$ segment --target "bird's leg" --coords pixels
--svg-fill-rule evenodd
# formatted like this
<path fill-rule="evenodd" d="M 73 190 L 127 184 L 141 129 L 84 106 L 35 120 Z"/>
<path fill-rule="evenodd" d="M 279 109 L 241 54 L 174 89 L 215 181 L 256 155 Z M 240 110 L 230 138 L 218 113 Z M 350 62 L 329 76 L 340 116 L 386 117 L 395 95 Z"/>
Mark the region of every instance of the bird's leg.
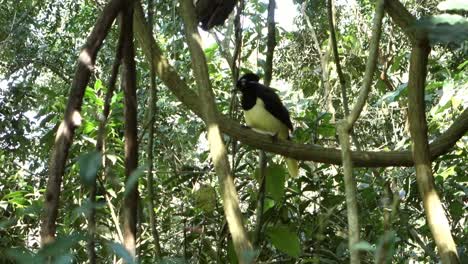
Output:
<path fill-rule="evenodd" d="M 251 127 L 246 125 L 241 125 L 241 128 L 247 129 L 251 129 Z"/>
<path fill-rule="evenodd" d="M 272 143 L 276 143 L 278 140 L 278 132 L 275 133 L 271 135 Z"/>

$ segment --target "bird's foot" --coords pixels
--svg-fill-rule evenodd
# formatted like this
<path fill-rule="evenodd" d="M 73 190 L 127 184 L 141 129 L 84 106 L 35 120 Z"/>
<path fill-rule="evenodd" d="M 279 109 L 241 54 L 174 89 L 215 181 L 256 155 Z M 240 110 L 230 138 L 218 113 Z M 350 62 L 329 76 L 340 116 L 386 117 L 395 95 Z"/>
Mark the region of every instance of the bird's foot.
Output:
<path fill-rule="evenodd" d="M 247 129 L 251 129 L 251 127 L 246 125 L 241 125 L 241 128 Z"/>
<path fill-rule="evenodd" d="M 272 143 L 276 143 L 278 140 L 278 133 L 273 134 L 271 135 Z"/>

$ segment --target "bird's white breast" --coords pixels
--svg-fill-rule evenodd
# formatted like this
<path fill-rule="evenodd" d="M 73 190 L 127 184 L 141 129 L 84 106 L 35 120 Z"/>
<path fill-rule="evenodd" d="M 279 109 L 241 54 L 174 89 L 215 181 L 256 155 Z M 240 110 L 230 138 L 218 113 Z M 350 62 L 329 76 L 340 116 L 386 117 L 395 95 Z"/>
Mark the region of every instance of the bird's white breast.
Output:
<path fill-rule="evenodd" d="M 266 132 L 270 134 L 277 134 L 279 138 L 283 139 L 287 139 L 289 131 L 288 127 L 266 110 L 263 100 L 257 97 L 256 104 L 252 108 L 248 110 L 244 110 L 244 115 L 247 126 L 259 131 L 260 132 Z"/>

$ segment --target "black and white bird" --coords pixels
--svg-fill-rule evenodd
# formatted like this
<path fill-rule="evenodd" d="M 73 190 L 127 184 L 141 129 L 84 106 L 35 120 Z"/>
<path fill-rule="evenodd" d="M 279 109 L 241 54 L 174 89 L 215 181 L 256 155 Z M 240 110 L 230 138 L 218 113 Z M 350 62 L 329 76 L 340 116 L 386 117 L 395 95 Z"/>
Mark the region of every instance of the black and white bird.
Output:
<path fill-rule="evenodd" d="M 261 133 L 267 133 L 269 134 L 285 140 L 290 140 L 289 131 L 293 131 L 293 127 L 288 110 L 285 107 L 276 93 L 275 90 L 259 83 L 259 76 L 253 73 L 249 73 L 242 76 L 237 82 L 237 88 L 242 94 L 241 104 L 244 112 L 245 121 L 247 126 Z M 288 171 L 291 177 L 297 177 L 299 168 L 297 160 L 290 158 L 286 158 L 286 162 L 288 167 Z"/>

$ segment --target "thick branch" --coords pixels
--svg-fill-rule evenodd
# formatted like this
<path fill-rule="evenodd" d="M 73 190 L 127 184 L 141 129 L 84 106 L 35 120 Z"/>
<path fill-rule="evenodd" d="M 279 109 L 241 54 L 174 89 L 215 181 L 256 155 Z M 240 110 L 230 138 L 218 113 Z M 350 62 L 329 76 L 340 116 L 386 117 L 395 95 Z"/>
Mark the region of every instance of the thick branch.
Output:
<path fill-rule="evenodd" d="M 318 145 L 305 144 L 301 144 L 279 139 L 275 144 L 271 144 L 271 137 L 259 134 L 251 130 L 242 128 L 239 123 L 223 115 L 218 114 L 218 120 L 221 131 L 239 140 L 243 143 L 247 145 L 274 153 L 300 160 L 308 160 L 331 164 L 341 164 L 341 154 L 339 149 L 329 148 L 325 148 Z M 198 99 L 198 97 L 187 85 L 182 79 L 164 56 L 160 48 L 156 44 L 155 40 L 148 37 L 148 29 L 145 24 L 143 14 L 139 7 L 135 11 L 135 29 L 137 39 L 148 59 L 152 61 L 155 65 L 157 75 L 182 103 L 198 116 L 202 118 L 201 107 L 201 103 Z M 351 151 L 354 167 L 379 167 L 400 166 L 411 167 L 413 163 L 410 150 L 404 151 L 391 151 L 387 152 L 377 151 Z M 434 159 L 443 154 L 447 153 L 454 145 L 468 130 L 468 109 L 466 109 L 454 122 L 450 128 L 430 145 L 431 154 L 431 158 Z M 154 52 L 154 57 L 151 59 L 149 47 L 153 44 Z"/>
<path fill-rule="evenodd" d="M 45 201 L 41 219 L 41 244 L 44 245 L 50 243 L 55 239 L 56 223 L 61 183 L 70 146 L 72 142 L 75 129 L 81 122 L 81 118 L 80 113 L 85 89 L 93 69 L 97 54 L 100 47 L 118 13 L 122 9 L 124 0 L 112 0 L 104 9 L 101 15 L 97 20 L 94 27 L 85 44 L 80 54 L 77 67 L 71 89 L 63 120 L 57 132 L 54 146 L 50 161 L 49 170 L 49 176 L 45 194 Z"/>
<path fill-rule="evenodd" d="M 135 54 L 133 40 L 133 0 L 126 0 L 127 5 L 121 14 L 122 18 L 121 28 L 124 39 L 122 50 L 122 85 L 124 94 L 125 142 L 125 172 L 127 183 L 133 172 L 137 169 L 138 163 L 137 123 L 137 109 L 136 86 L 136 67 L 134 58 Z M 125 248 L 135 260 L 136 256 L 137 222 L 138 192 L 138 183 L 133 184 L 128 184 L 125 186 L 127 194 L 124 196 L 123 207 L 123 220 L 124 244 Z"/>
<path fill-rule="evenodd" d="M 199 97 L 203 102 L 202 111 L 202 115 L 206 125 L 211 158 L 212 158 L 220 186 L 224 211 L 237 256 L 240 263 L 251 263 L 249 256 L 252 250 L 252 246 L 248 238 L 246 230 L 243 224 L 243 217 L 239 205 L 239 201 L 232 174 L 231 173 L 226 149 L 221 134 L 219 127 L 215 103 L 214 96 L 209 78 L 206 60 L 201 44 L 201 38 L 198 32 L 194 8 L 191 0 L 180 0 L 181 9 L 181 13 L 184 23 L 185 33 L 191 56 L 192 66 L 199 92 Z"/>
<path fill-rule="evenodd" d="M 105 129 L 110 111 L 111 100 L 113 96 L 115 88 L 120 65 L 121 62 L 123 38 L 122 32 L 119 37 L 118 44 L 116 51 L 115 59 L 111 71 L 111 75 L 108 82 L 107 88 L 108 88 L 107 92 L 105 96 L 103 113 L 99 123 L 97 139 L 96 144 L 96 151 L 102 153 L 104 145 L 105 135 L 106 130 Z M 95 250 L 95 239 L 96 219 L 95 221 L 96 210 L 94 205 L 96 200 L 96 179 L 94 179 L 89 191 L 89 198 L 91 206 L 88 216 L 88 231 L 89 235 L 88 242 L 88 255 L 90 264 L 96 263 L 97 256 Z"/>
<path fill-rule="evenodd" d="M 154 210 L 155 206 L 154 202 L 156 199 L 154 191 L 153 167 L 154 161 L 153 149 L 154 145 L 155 129 L 155 120 L 158 113 L 156 108 L 157 98 L 157 92 L 156 88 L 154 64 L 150 62 L 150 95 L 148 101 L 148 128 L 149 126 L 148 132 L 147 157 L 148 171 L 147 177 L 148 203 L 148 207 L 151 232 L 153 237 L 155 248 L 155 259 L 161 259 L 161 249 L 159 235 L 156 224 L 156 215 Z M 153 32 L 153 0 L 148 0 L 148 18 L 150 38 L 152 38 Z M 151 47 L 151 56 L 153 56 L 153 50 Z"/>
<path fill-rule="evenodd" d="M 424 99 L 425 81 L 427 70 L 428 57 L 430 49 L 427 39 L 423 36 L 418 36 L 413 45 L 410 61 L 409 92 L 408 96 L 409 100 L 409 113 L 410 131 L 413 144 L 413 156 L 416 172 L 416 178 L 420 195 L 423 201 L 424 208 L 427 218 L 427 222 L 435 241 L 442 263 L 446 264 L 459 263 L 456 245 L 451 234 L 450 225 L 446 216 L 440 199 L 435 188 L 434 180 L 432 172 L 431 161 L 427 136 L 427 126 L 425 112 L 425 103 Z"/>

